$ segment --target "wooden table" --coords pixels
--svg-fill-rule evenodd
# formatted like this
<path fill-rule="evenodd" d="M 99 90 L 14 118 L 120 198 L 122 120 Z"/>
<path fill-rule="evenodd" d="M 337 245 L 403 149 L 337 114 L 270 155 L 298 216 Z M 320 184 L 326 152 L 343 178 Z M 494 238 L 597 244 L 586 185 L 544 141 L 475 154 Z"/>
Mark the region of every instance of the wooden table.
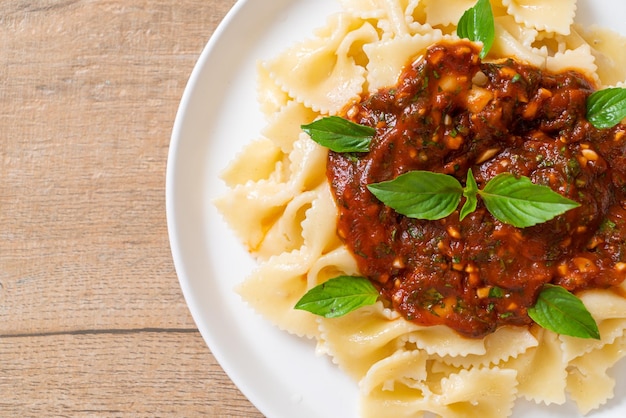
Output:
<path fill-rule="evenodd" d="M 181 293 L 172 262 L 167 235 L 164 180 L 169 141 L 176 110 L 189 75 L 204 45 L 235 0 L 13 0 L 0 2 L 0 354 L 0 416 L 261 416 L 224 374 L 197 331 Z"/>

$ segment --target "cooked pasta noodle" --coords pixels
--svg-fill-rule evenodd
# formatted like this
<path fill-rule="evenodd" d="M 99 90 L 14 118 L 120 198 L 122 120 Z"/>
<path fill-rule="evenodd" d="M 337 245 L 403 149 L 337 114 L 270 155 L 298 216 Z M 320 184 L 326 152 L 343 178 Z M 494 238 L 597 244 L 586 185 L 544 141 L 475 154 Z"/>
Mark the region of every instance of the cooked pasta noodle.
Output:
<path fill-rule="evenodd" d="M 281 54 L 259 64 L 259 101 L 268 121 L 266 129 L 235 158 L 222 177 L 231 189 L 215 203 L 229 224 L 259 261 L 259 267 L 236 289 L 249 305 L 285 331 L 317 340 L 318 351 L 328 354 L 339 367 L 359 382 L 362 417 L 418 417 L 428 412 L 447 417 L 501 417 L 510 415 L 516 397 L 547 404 L 564 404 L 568 394 L 584 414 L 611 399 L 615 381 L 604 372 L 626 354 L 626 300 L 612 291 L 592 290 L 580 295 L 601 329 L 602 340 L 585 340 L 561 336 L 538 327 L 503 327 L 482 339 L 466 339 L 445 326 L 424 327 L 408 321 L 379 302 L 339 318 L 326 319 L 292 308 L 307 290 L 339 274 L 353 275 L 358 273 L 356 262 L 335 232 L 337 211 L 325 174 L 327 151 L 301 132 L 300 127 L 319 116 L 339 113 L 346 105 L 381 88 L 394 84 L 407 62 L 441 39 L 456 39 L 454 23 L 474 1 L 416 0 L 339 0 L 343 10 L 332 17 L 308 39 L 292 46 Z M 575 0 L 492 0 L 496 23 L 496 39 L 489 58 L 511 57 L 554 72 L 575 67 L 596 81 L 599 87 L 621 84 L 626 80 L 625 39 L 605 30 L 590 31 L 574 25 Z"/>

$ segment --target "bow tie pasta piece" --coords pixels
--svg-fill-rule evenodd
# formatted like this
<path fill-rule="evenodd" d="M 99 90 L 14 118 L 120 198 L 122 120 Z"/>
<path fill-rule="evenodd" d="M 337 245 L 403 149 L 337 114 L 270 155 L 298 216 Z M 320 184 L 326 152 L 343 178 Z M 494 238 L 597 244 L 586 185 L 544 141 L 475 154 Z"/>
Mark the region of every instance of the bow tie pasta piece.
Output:
<path fill-rule="evenodd" d="M 260 145 L 267 145 L 267 149 L 272 151 L 273 160 L 262 161 L 264 167 L 274 166 L 274 170 L 265 178 L 238 183 L 231 192 L 217 199 L 214 203 L 235 232 L 243 241 L 251 252 L 259 252 L 267 233 L 280 218 L 288 204 L 304 190 L 311 190 L 321 184 L 326 185 L 324 168 L 327 150 L 309 140 L 304 136 L 294 144 L 294 150 L 287 157 L 263 140 Z M 244 149 L 235 164 L 235 168 L 243 166 L 257 166 L 256 160 L 265 152 L 258 154 L 256 145 Z M 231 168 L 226 171 L 226 182 L 231 183 L 240 176 L 240 172 Z"/>
<path fill-rule="evenodd" d="M 461 337 L 458 333 L 446 326 L 431 326 L 429 327 L 421 327 L 406 336 L 405 341 L 417 348 L 425 351 L 430 355 L 434 356 L 440 359 L 450 356 L 457 356 L 464 357 L 470 355 L 482 355 L 486 353 L 485 345 L 483 339 L 470 339 Z"/>
<path fill-rule="evenodd" d="M 502 0 L 502 4 L 507 8 L 508 13 L 514 17 L 516 22 L 525 26 L 549 32 L 554 32 L 565 35 L 569 34 L 571 25 L 573 24 L 576 10 L 576 0 L 553 0 L 549 1 L 531 0 Z"/>
<path fill-rule="evenodd" d="M 495 20 L 495 40 L 489 53 L 498 56 L 510 56 L 515 57 L 520 60 L 540 68 L 545 68 L 548 51 L 545 46 L 538 48 L 533 46 L 529 38 L 532 32 L 524 32 L 524 36 L 518 39 L 520 32 L 515 25 L 515 29 L 509 29 L 512 22 L 512 18 L 504 18 Z"/>
<path fill-rule="evenodd" d="M 349 102 L 357 98 L 361 94 L 365 80 L 365 69 L 361 66 L 362 56 L 361 45 L 379 40 L 378 34 L 375 28 L 369 23 L 342 12 L 329 19 L 328 26 L 318 32 L 317 37 L 296 45 L 286 51 L 277 58 L 266 63 L 265 67 L 276 84 L 292 98 L 323 114 L 336 114 Z"/>
<path fill-rule="evenodd" d="M 418 350 L 398 350 L 394 354 L 379 361 L 370 368 L 365 376 L 359 383 L 360 390 L 365 396 L 376 390 L 392 391 L 403 386 L 412 389 L 422 390 L 429 390 L 425 382 L 428 377 L 427 364 L 429 357 L 424 351 Z"/>
<path fill-rule="evenodd" d="M 348 276 L 355 276 L 359 274 L 357 265 L 353 257 L 345 246 L 341 245 L 329 250 L 324 248 L 323 254 L 311 267 L 307 274 L 307 280 L 309 289 L 331 278 L 343 275 Z"/>
<path fill-rule="evenodd" d="M 360 399 L 359 410 L 360 410 L 359 417 L 364 418 L 378 418 L 383 417 L 406 418 L 415 418 L 432 417 L 432 415 L 425 415 L 425 413 L 433 402 L 428 399 L 421 390 L 398 385 L 393 391 L 378 389 L 374 390 L 369 394 Z"/>
<path fill-rule="evenodd" d="M 433 26 L 446 26 L 453 25 L 455 26 L 465 11 L 474 6 L 477 0 L 460 0 L 451 2 L 447 2 L 439 0 L 422 0 L 425 5 L 426 14 L 428 23 Z"/>
<path fill-rule="evenodd" d="M 500 367 L 518 371 L 517 379 L 518 383 L 518 396 L 537 403 L 552 404 L 563 404 L 566 400 L 565 392 L 567 375 L 566 368 L 568 363 L 564 361 L 560 341 L 555 333 L 537 327 L 532 329 L 536 337 L 538 344 L 515 358 L 511 358 L 507 361 L 501 363 Z"/>
<path fill-rule="evenodd" d="M 265 117 L 269 119 L 272 118 L 275 113 L 280 112 L 283 107 L 286 106 L 291 99 L 287 93 L 281 89 L 279 85 L 274 82 L 268 69 L 264 66 L 262 62 L 258 62 L 256 71 L 257 79 L 256 85 L 257 101 L 259 105 L 259 108 Z"/>
<path fill-rule="evenodd" d="M 252 141 L 239 153 L 237 158 L 230 163 L 221 173 L 221 177 L 228 187 L 233 187 L 245 184 L 249 182 L 257 182 L 268 179 L 276 174 L 277 166 L 284 156 L 274 142 L 266 138 L 261 138 Z M 256 161 L 256 164 L 251 164 L 252 161 Z"/>
<path fill-rule="evenodd" d="M 477 366 L 482 366 L 495 365 L 517 357 L 531 348 L 536 347 L 539 343 L 533 335 L 528 329 L 519 327 L 503 326 L 482 340 L 484 344 L 484 354 L 469 354 L 464 356 L 456 355 L 448 355 L 442 356 L 442 361 L 455 367 L 470 368 Z"/>
<path fill-rule="evenodd" d="M 404 36 L 410 34 L 410 21 L 406 15 L 407 7 L 401 2 L 390 0 L 384 0 L 386 13 L 386 18 L 380 20 L 379 26 L 385 34 L 385 38 L 391 38 L 397 36 Z"/>
<path fill-rule="evenodd" d="M 364 18 L 376 17 L 378 21 L 378 27 L 383 30 L 386 36 L 390 37 L 408 34 L 408 28 L 407 21 L 405 17 L 405 12 L 406 6 L 401 1 L 391 0 L 343 0 L 342 3 L 357 16 Z M 363 3 L 365 7 L 360 9 L 359 3 Z"/>
<path fill-rule="evenodd" d="M 344 371 L 358 380 L 362 378 L 373 364 L 393 354 L 402 345 L 398 343 L 399 338 L 420 327 L 398 316 L 390 317 L 390 311 L 384 308 L 380 302 L 374 305 L 365 307 L 338 318 L 327 319 L 319 318 L 321 337 L 321 349 L 332 357 L 334 362 Z M 353 326 L 356 320 L 360 325 L 358 329 Z"/>
<path fill-rule="evenodd" d="M 274 322 L 281 329 L 300 336 L 320 338 L 316 318 L 303 311 L 294 310 L 293 307 L 309 288 L 326 280 L 334 273 L 353 274 L 357 271 L 355 262 L 336 237 L 334 225 L 326 220 L 336 212 L 327 184 L 323 184 L 315 189 L 297 196 L 287 204 L 283 213 L 272 230 L 268 233 L 263 245 L 270 249 L 280 248 L 281 239 L 287 236 L 301 236 L 293 242 L 281 244 L 295 248 L 286 249 L 277 256 L 269 257 L 237 289 L 238 293 L 257 311 Z M 260 255 L 266 256 L 263 248 Z M 296 234 L 289 230 L 297 230 Z"/>
<path fill-rule="evenodd" d="M 378 28 L 382 30 L 383 34 L 383 39 L 390 39 L 396 36 L 403 36 L 411 33 L 415 33 L 415 28 L 419 28 L 426 20 L 423 13 L 420 18 L 416 19 L 418 4 L 420 7 L 423 0 L 338 0 L 344 10 L 363 19 L 376 19 Z M 419 22 L 417 26 L 413 24 Z"/>
<path fill-rule="evenodd" d="M 520 25 L 516 22 L 513 17 L 509 15 L 496 17 L 495 20 L 496 24 L 500 26 L 522 45 L 526 47 L 531 48 L 533 45 L 539 38 L 540 33 L 535 29 Z M 545 35 L 544 31 L 541 35 Z"/>
<path fill-rule="evenodd" d="M 582 356 L 569 363 L 569 373 L 567 379 L 567 389 L 571 397 L 577 405 L 582 414 L 586 414 L 603 405 L 613 397 L 616 381 L 606 372 L 623 357 L 623 349 L 626 343 L 626 337 L 622 336 L 612 344 L 609 344 Z"/>
<path fill-rule="evenodd" d="M 511 414 L 517 391 L 517 371 L 495 367 L 493 368 L 474 368 L 470 370 L 463 370 L 446 378 L 442 379 L 441 384 L 440 394 L 432 397 L 429 410 L 445 418 L 465 418 L 471 416 L 486 418 L 500 418 Z"/>
<path fill-rule="evenodd" d="M 584 44 L 575 49 L 569 49 L 562 52 L 558 52 L 552 57 L 547 57 L 546 63 L 546 67 L 549 71 L 560 72 L 574 69 L 583 73 L 600 85 L 600 81 L 597 75 L 597 67 L 595 58 L 591 52 L 591 48 L 588 44 Z"/>
<path fill-rule="evenodd" d="M 301 337 L 319 338 L 318 328 L 315 318 L 303 311 L 292 310 L 293 306 L 306 291 L 306 273 L 313 261 L 308 248 L 303 247 L 299 250 L 283 253 L 258 266 L 248 279 L 241 283 L 236 289 L 237 293 L 245 300 L 247 304 L 264 317 L 269 319 L 280 329 Z"/>
<path fill-rule="evenodd" d="M 337 210 L 331 200 L 326 198 L 330 191 L 326 185 L 321 185 L 315 189 L 296 196 L 286 205 L 282 214 L 267 232 L 263 241 L 255 255 L 260 259 L 264 260 L 269 259 L 277 248 L 282 248 L 284 253 L 306 248 L 308 254 L 315 259 L 309 269 L 307 276 L 312 278 L 309 284 L 314 286 L 322 282 L 322 276 L 326 279 L 331 278 L 322 275 L 327 273 L 320 270 L 318 274 L 312 277 L 312 273 L 318 265 L 322 265 L 329 260 L 323 259 L 327 253 L 341 247 L 341 242 L 336 235 L 333 225 L 325 220 Z M 334 272 L 346 272 L 336 266 L 326 266 Z M 341 266 L 350 266 L 354 265 L 341 259 Z M 356 272 L 356 268 L 349 268 L 350 274 Z"/>
<path fill-rule="evenodd" d="M 278 146 L 283 153 L 288 154 L 294 149 L 294 143 L 299 139 L 302 132 L 301 125 L 313 122 L 318 114 L 301 103 L 291 100 L 278 111 L 268 118 L 268 124 L 262 129 L 261 133 L 276 146 Z"/>
<path fill-rule="evenodd" d="M 401 36 L 365 45 L 364 49 L 369 61 L 367 65 L 368 72 L 367 79 L 369 92 L 372 93 L 387 86 L 394 85 L 409 60 L 418 56 L 418 54 L 423 53 L 427 47 L 443 38 L 441 31 L 434 31 L 433 33 L 425 35 L 409 35 Z"/>
<path fill-rule="evenodd" d="M 516 27 L 525 29 L 517 29 L 518 35 L 516 35 L 521 41 L 523 45 L 530 47 L 535 43 L 544 45 L 542 47 L 543 52 L 547 52 L 545 67 L 548 71 L 559 72 L 569 70 L 576 70 L 583 73 L 600 86 L 602 84 L 598 74 L 598 68 L 596 54 L 593 53 L 593 47 L 580 35 L 579 31 L 572 27 L 568 35 L 563 35 L 553 32 L 539 32 L 516 24 L 511 16 L 498 19 L 497 21 L 503 25 L 510 34 L 516 32 Z"/>
<path fill-rule="evenodd" d="M 293 193 L 278 181 L 264 179 L 259 181 L 240 184 L 233 188 L 231 192 L 215 201 L 215 205 L 235 233 L 242 241 L 249 251 L 253 253 L 258 252 L 267 232 L 273 224 L 278 213 L 282 212 L 284 208 L 293 198 Z"/>
<path fill-rule="evenodd" d="M 591 54 L 595 57 L 597 66 L 597 76 L 602 87 L 618 85 L 626 80 L 626 54 L 623 53 L 626 49 L 626 37 L 615 36 L 614 32 L 596 27 L 591 30 L 586 30 L 575 25 L 575 29 L 591 48 Z"/>

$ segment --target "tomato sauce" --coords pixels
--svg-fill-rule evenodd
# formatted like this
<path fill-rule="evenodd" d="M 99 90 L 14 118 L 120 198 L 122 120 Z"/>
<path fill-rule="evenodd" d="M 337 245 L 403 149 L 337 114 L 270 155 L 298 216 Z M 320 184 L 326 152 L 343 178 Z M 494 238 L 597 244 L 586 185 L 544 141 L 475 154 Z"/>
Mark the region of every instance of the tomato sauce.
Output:
<path fill-rule="evenodd" d="M 551 73 L 510 59 L 496 62 L 481 62 L 476 45 L 463 41 L 436 44 L 405 69 L 396 86 L 380 91 L 347 108 L 342 117 L 377 129 L 369 153 L 329 154 L 327 173 L 339 210 L 338 232 L 357 260 L 360 271 L 377 286 L 383 299 L 407 319 L 423 325 L 445 324 L 467 337 L 483 337 L 502 325 L 526 325 L 533 323 L 526 313 L 545 283 L 554 283 L 571 291 L 617 287 L 626 276 L 626 125 L 604 130 L 595 129 L 586 119 L 586 98 L 594 91 L 594 84 L 578 72 Z M 365 185 L 389 180 L 411 170 L 425 170 L 453 175 L 464 185 L 468 169 L 472 170 L 480 189 L 496 174 L 506 172 L 529 177 L 534 183 L 546 185 L 566 197 L 582 205 L 541 225 L 520 229 L 494 219 L 479 200 L 478 209 L 460 222 L 458 210 L 442 220 L 431 221 L 407 218 L 382 204 L 367 189 Z"/>

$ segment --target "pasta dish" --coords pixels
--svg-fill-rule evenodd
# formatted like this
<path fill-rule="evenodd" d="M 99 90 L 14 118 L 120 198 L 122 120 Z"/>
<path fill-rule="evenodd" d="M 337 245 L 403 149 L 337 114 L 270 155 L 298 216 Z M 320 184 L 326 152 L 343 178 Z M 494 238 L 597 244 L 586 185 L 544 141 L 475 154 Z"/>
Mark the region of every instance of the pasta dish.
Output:
<path fill-rule="evenodd" d="M 264 130 L 237 155 L 222 175 L 230 190 L 215 205 L 258 262 L 258 268 L 236 289 L 247 303 L 282 330 L 317 342 L 317 349 L 358 382 L 362 417 L 420 417 L 428 413 L 446 417 L 509 417 L 517 397 L 545 404 L 564 404 L 570 398 L 584 415 L 611 399 L 615 382 L 605 372 L 624 355 L 626 344 L 626 126 L 617 121 L 607 126 L 607 112 L 594 111 L 621 94 L 626 68 L 617 57 L 626 41 L 605 29 L 588 30 L 575 24 L 576 0 L 529 2 L 520 0 L 339 0 L 343 11 L 333 15 L 312 36 L 258 65 L 259 102 L 268 122 Z M 354 286 L 349 308 L 335 304 L 311 302 L 314 308 L 300 309 L 309 294 L 340 279 L 344 288 Z M 583 310 L 586 319 L 555 319 L 550 310 L 554 304 Z M 489 8 L 489 31 L 482 26 L 481 6 Z M 338 135 L 347 140 L 343 149 L 334 148 Z"/>

